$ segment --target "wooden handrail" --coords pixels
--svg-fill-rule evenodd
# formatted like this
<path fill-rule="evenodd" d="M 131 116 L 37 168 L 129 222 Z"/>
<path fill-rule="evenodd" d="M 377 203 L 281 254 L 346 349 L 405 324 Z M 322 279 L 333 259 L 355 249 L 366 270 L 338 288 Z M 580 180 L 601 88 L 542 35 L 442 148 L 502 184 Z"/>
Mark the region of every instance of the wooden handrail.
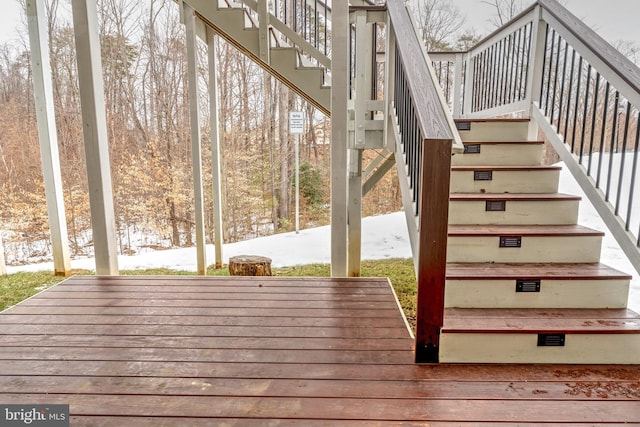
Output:
<path fill-rule="evenodd" d="M 453 141 L 457 136 L 452 119 L 436 81 L 428 59 L 403 1 L 399 0 L 388 0 L 387 5 L 390 25 L 391 41 L 387 47 L 393 54 L 389 56 L 394 76 L 386 85 L 393 85 L 393 101 L 398 123 L 396 159 L 401 176 L 403 193 L 403 202 L 409 223 L 418 285 L 415 362 L 424 363 L 439 362 L 439 338 L 444 319 L 444 296 L 445 284 L 450 174 Z"/>
<path fill-rule="evenodd" d="M 640 69 L 634 63 L 621 53 L 583 22 L 574 16 L 571 12 L 554 0 L 538 0 L 538 3 L 566 29 L 585 45 L 590 48 L 597 57 L 638 93 L 640 93 Z"/>

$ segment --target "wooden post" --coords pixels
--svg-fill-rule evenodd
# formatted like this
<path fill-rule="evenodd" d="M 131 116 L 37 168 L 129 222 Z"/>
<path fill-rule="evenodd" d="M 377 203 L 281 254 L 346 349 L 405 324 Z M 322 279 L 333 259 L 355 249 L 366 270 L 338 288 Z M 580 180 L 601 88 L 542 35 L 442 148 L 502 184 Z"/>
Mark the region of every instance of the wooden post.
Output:
<path fill-rule="evenodd" d="M 195 225 L 197 258 L 197 270 L 199 275 L 206 275 L 206 257 L 204 215 L 204 196 L 202 174 L 201 136 L 198 85 L 196 19 L 194 10 L 187 4 L 183 3 L 183 14 L 186 31 L 186 38 L 187 52 L 190 119 L 194 194 Z"/>
<path fill-rule="evenodd" d="M 347 0 L 339 0 L 333 3 L 332 14 L 332 77 L 331 110 L 332 135 L 331 146 L 331 276 L 336 277 L 347 277 L 347 217 L 348 195 L 348 140 L 347 117 L 349 66 L 349 6 Z"/>
<path fill-rule="evenodd" d="M 85 152 L 87 169 L 91 215 L 96 266 L 96 274 L 101 275 L 118 275 L 116 232 L 106 119 L 99 33 L 96 1 L 72 0 L 72 6 L 82 115 Z"/>
<path fill-rule="evenodd" d="M 58 276 L 66 276 L 71 274 L 71 268 L 67 228 L 63 194 L 55 119 L 51 70 L 49 52 L 49 44 L 46 21 L 46 13 L 44 0 L 28 0 L 26 3 L 33 75 L 34 94 L 43 173 L 54 264 L 54 274 Z"/>
<path fill-rule="evenodd" d="M 209 72 L 210 120 L 210 132 L 212 156 L 212 176 L 214 219 L 215 268 L 220 269 L 223 265 L 223 253 L 222 255 L 223 241 L 222 200 L 222 187 L 220 149 L 219 121 L 218 110 L 218 89 L 216 47 L 215 32 L 208 27 L 207 32 Z"/>
<path fill-rule="evenodd" d="M 417 315 L 416 348 L 416 363 L 438 363 L 439 338 L 444 316 L 444 298 L 446 271 L 446 261 L 448 226 L 449 193 L 452 146 L 452 140 L 425 140 L 422 152 L 421 186 L 419 228 L 419 249 Z"/>

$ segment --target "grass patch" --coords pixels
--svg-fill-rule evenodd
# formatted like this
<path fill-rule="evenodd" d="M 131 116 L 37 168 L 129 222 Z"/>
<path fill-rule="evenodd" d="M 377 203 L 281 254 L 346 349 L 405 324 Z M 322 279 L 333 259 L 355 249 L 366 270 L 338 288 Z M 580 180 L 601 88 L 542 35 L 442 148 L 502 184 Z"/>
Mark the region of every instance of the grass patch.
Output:
<path fill-rule="evenodd" d="M 385 259 L 387 260 L 362 261 L 362 277 L 388 277 L 392 284 L 407 318 L 411 324 L 415 326 L 416 304 L 416 282 L 412 260 L 408 259 Z M 64 280 L 64 278 L 55 276 L 47 272 L 37 272 L 35 273 L 18 273 L 0 277 L 0 311 L 16 304 Z M 274 276 L 293 277 L 330 277 L 330 264 L 310 264 L 297 266 L 278 268 L 273 269 Z M 162 268 L 140 270 L 122 270 L 120 275 L 145 275 L 149 276 L 194 275 L 194 272 Z M 229 271 L 227 267 L 217 270 L 210 266 L 207 270 L 207 274 L 211 276 L 229 276 Z M 90 271 L 75 271 L 75 275 L 82 275 L 95 274 Z"/>

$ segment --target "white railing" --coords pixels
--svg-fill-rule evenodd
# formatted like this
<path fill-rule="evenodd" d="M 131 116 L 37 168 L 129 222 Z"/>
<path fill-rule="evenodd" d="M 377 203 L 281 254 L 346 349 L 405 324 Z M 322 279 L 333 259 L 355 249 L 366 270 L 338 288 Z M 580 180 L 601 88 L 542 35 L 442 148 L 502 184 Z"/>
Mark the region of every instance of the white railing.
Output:
<path fill-rule="evenodd" d="M 536 138 L 538 129 L 549 140 L 583 189 L 633 265 L 640 273 L 640 203 L 634 197 L 640 186 L 637 170 L 640 134 L 640 69 L 567 10 L 553 0 L 538 0 L 535 4 L 467 52 L 455 54 L 430 53 L 437 69 L 441 62 L 454 69 L 453 78 L 441 78 L 440 83 L 450 94 L 458 91 L 464 95 L 450 98 L 450 106 L 458 117 L 480 117 L 518 115 L 532 118 L 531 137 Z"/>

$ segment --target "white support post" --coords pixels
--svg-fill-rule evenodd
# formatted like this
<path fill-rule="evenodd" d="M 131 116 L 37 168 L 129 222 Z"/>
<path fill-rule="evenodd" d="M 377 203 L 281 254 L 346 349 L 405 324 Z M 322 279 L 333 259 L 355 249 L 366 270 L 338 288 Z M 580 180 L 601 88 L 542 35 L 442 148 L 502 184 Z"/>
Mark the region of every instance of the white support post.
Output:
<path fill-rule="evenodd" d="M 260 58 L 265 64 L 270 64 L 270 51 L 269 28 L 269 13 L 267 0 L 258 0 L 258 16 L 259 26 L 258 30 L 259 38 L 259 52 Z"/>
<path fill-rule="evenodd" d="M 0 276 L 6 275 L 7 274 L 5 258 L 4 253 L 4 249 L 3 244 L 1 230 L 0 233 Z"/>
<path fill-rule="evenodd" d="M 96 260 L 96 274 L 101 275 L 118 275 L 116 232 L 106 119 L 98 20 L 96 2 L 85 0 L 73 0 L 72 5 L 82 116 L 85 152 L 87 168 L 94 248 Z"/>
<path fill-rule="evenodd" d="M 204 197 L 202 173 L 201 135 L 198 84 L 196 19 L 195 12 L 189 5 L 183 3 L 183 14 L 186 31 L 187 58 L 188 68 L 188 85 L 190 118 L 192 157 L 192 166 L 193 172 L 195 224 L 197 259 L 197 271 L 199 275 L 206 275 L 206 256 L 204 214 Z"/>
<path fill-rule="evenodd" d="M 461 117 L 462 111 L 462 88 L 463 80 L 464 54 L 460 53 L 455 55 L 454 71 L 453 88 L 453 98 L 452 113 L 454 118 L 458 118 Z"/>
<path fill-rule="evenodd" d="M 395 123 L 394 105 L 395 67 L 396 45 L 395 34 L 389 18 L 385 25 L 386 30 L 385 53 L 385 69 L 384 102 L 385 107 L 384 118 L 384 144 L 385 148 L 393 153 L 396 151 L 396 146 L 395 133 L 393 128 L 396 124 Z"/>
<path fill-rule="evenodd" d="M 472 55 L 468 53 L 464 55 L 464 63 L 466 68 L 464 82 L 463 105 L 461 115 L 462 113 L 462 117 L 466 117 L 472 114 L 473 86 L 473 75 L 474 71 L 475 61 L 471 56 Z"/>
<path fill-rule="evenodd" d="M 533 114 L 533 109 L 538 107 L 534 105 L 540 103 L 540 93 L 542 89 L 544 70 L 544 60 L 546 49 L 545 44 L 548 24 L 542 20 L 540 5 L 538 6 L 533 20 L 530 61 L 528 77 L 526 89 L 526 100 L 528 105 L 530 118 Z M 528 139 L 533 140 L 538 139 L 538 127 L 535 120 L 531 120 L 529 124 L 529 132 Z"/>
<path fill-rule="evenodd" d="M 215 268 L 220 269 L 223 265 L 223 256 L 222 252 L 223 244 L 222 196 L 221 161 L 218 107 L 218 82 L 217 78 L 216 37 L 214 31 L 208 27 L 207 32 L 209 70 L 210 121 L 210 132 L 212 156 L 212 175 L 214 222 Z"/>
<path fill-rule="evenodd" d="M 28 21 L 35 105 L 43 173 L 54 264 L 54 275 L 59 276 L 66 276 L 71 274 L 71 269 L 67 229 L 58 146 L 53 98 L 52 77 L 49 53 L 49 44 L 46 20 L 45 0 L 27 0 L 26 7 Z"/>
<path fill-rule="evenodd" d="M 332 133 L 331 148 L 331 276 L 336 277 L 347 277 L 347 216 L 348 194 L 348 134 L 347 121 L 349 65 L 349 6 L 347 0 L 336 0 L 332 8 L 332 75 L 331 112 Z"/>
<path fill-rule="evenodd" d="M 361 230 L 362 218 L 362 150 L 352 150 L 349 150 L 350 157 L 349 172 L 349 182 L 348 229 L 348 277 L 361 277 L 361 248 L 362 234 Z"/>
<path fill-rule="evenodd" d="M 362 152 L 366 145 L 365 137 L 366 133 L 365 129 L 367 116 L 369 114 L 367 106 L 371 96 L 372 69 L 370 59 L 373 46 L 372 32 L 367 30 L 371 28 L 367 21 L 367 11 L 355 12 L 356 42 L 356 53 L 355 63 L 356 75 L 354 81 L 355 88 L 353 101 L 354 109 L 354 126 L 352 145 L 349 150 L 348 209 L 348 277 L 357 277 L 361 276 L 361 251 L 362 233 L 361 229 L 362 217 Z"/>

